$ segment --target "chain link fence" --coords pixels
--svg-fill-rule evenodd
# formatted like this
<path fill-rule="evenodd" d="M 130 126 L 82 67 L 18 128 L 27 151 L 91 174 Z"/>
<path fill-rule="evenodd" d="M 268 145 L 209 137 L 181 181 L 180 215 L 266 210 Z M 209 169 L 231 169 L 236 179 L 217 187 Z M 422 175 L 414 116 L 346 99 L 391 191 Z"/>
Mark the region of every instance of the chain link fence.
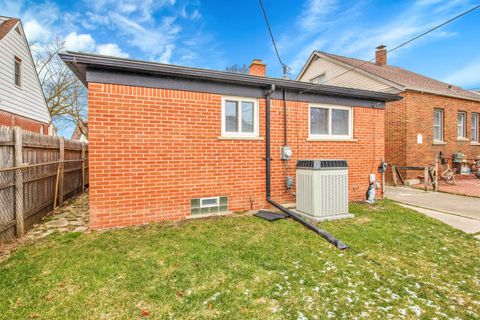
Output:
<path fill-rule="evenodd" d="M 88 184 L 88 145 L 76 141 L 64 140 L 63 138 L 40 135 L 23 131 L 19 128 L 0 127 L 0 241 L 9 240 L 16 236 L 20 236 L 44 216 L 53 210 L 55 206 L 62 205 L 63 201 L 82 192 Z"/>

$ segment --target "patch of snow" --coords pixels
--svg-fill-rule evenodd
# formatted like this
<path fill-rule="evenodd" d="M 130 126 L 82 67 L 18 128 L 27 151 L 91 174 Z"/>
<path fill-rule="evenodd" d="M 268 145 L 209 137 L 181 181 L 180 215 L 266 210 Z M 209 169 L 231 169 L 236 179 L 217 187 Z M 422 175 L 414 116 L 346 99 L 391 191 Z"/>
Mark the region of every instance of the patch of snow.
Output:
<path fill-rule="evenodd" d="M 411 306 L 409 307 L 416 315 L 418 317 L 421 315 L 422 311 L 423 310 L 419 307 L 415 305 L 416 306 Z"/>
<path fill-rule="evenodd" d="M 216 301 L 217 299 L 221 294 L 222 293 L 218 292 L 216 293 L 212 296 L 206 300 L 205 300 L 203 304 L 206 305 L 210 302 Z"/>

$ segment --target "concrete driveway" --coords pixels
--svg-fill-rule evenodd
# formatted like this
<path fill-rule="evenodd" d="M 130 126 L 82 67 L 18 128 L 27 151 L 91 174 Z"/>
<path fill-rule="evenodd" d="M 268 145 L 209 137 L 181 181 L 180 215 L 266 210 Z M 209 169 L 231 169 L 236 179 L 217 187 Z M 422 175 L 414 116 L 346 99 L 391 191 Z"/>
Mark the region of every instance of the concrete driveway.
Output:
<path fill-rule="evenodd" d="M 404 206 L 412 208 L 422 213 L 441 221 L 465 232 L 473 234 L 480 233 L 480 198 L 469 197 L 449 194 L 440 192 L 424 192 L 426 191 L 401 186 L 403 187 L 386 187 L 386 192 L 385 197 L 403 204 Z M 480 234 L 476 236 L 480 239 Z"/>

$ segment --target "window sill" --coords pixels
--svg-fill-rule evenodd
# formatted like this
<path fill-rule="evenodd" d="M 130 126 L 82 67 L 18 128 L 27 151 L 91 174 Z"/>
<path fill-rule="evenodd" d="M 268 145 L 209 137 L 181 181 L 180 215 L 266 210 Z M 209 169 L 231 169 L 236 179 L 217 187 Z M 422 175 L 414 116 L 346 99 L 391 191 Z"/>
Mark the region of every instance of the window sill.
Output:
<path fill-rule="evenodd" d="M 251 137 L 233 136 L 220 136 L 219 135 L 218 140 L 244 140 L 257 141 L 261 141 L 265 139 L 262 137 Z"/>
<path fill-rule="evenodd" d="M 471 141 L 467 138 L 459 137 L 457 137 L 457 141 L 462 142 L 466 142 Z"/>
<path fill-rule="evenodd" d="M 446 145 L 447 143 L 443 141 L 435 141 L 431 144 L 436 145 Z"/>
<path fill-rule="evenodd" d="M 480 146 L 480 142 L 471 142 L 470 145 L 473 146 Z"/>
<path fill-rule="evenodd" d="M 337 138 L 316 138 L 310 137 L 305 140 L 307 141 L 315 141 L 332 142 L 358 142 L 358 139 L 347 138 L 343 139 Z"/>

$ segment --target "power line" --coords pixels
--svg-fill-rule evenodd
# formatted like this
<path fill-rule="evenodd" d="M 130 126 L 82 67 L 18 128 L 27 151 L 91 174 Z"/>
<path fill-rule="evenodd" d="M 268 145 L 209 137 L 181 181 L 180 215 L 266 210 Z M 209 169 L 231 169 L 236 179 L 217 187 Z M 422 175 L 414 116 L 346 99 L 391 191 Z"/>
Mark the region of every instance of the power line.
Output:
<path fill-rule="evenodd" d="M 446 25 L 475 10 L 480 8 L 480 4 L 448 20 L 440 24 L 429 30 L 422 33 L 407 41 L 406 41 L 399 45 L 387 51 L 389 53 L 406 45 L 432 32 Z M 366 64 L 371 62 L 376 59 L 374 58 L 359 64 L 359 65 L 347 70 L 327 81 L 331 81 L 340 77 L 352 71 L 357 69 Z M 306 89 L 299 92 L 299 94 L 309 91 L 323 84 L 316 84 L 311 87 Z"/>
<path fill-rule="evenodd" d="M 286 78 L 287 74 L 287 70 L 288 72 L 290 69 L 282 60 L 279 53 L 269 22 L 265 9 L 263 5 L 262 0 L 259 0 L 259 3 L 261 7 L 265 20 L 275 51 L 279 62 L 282 66 L 282 69 L 284 78 Z"/>

